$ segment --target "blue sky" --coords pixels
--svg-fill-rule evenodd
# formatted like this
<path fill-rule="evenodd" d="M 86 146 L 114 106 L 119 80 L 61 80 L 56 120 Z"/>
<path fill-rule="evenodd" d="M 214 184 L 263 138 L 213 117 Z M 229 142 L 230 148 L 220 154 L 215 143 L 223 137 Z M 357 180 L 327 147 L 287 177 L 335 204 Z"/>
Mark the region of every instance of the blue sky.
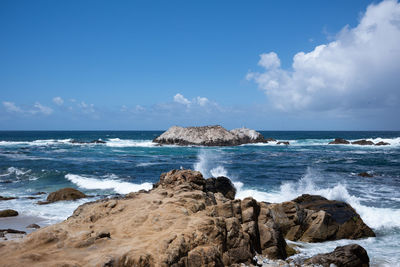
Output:
<path fill-rule="evenodd" d="M 396 1 L 375 2 L 367 1 L 12 1 L 2 0 L 0 7 L 0 130 L 142 130 L 165 129 L 172 125 L 191 125 L 220 124 L 228 128 L 245 126 L 265 130 L 399 130 L 400 82 L 400 4 Z"/>

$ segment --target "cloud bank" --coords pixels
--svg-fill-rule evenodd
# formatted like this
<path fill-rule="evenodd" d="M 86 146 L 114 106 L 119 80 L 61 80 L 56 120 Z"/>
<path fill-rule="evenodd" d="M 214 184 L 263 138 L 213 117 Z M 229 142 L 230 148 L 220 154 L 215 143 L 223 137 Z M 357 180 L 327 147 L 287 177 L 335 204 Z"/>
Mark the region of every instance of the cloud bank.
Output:
<path fill-rule="evenodd" d="M 247 79 L 255 82 L 265 93 L 272 104 L 277 108 L 285 111 L 308 110 L 331 110 L 340 109 L 345 110 L 369 108 L 393 108 L 398 109 L 400 102 L 400 4 L 396 1 L 391 0 L 370 5 L 356 27 L 352 28 L 346 26 L 338 34 L 333 42 L 317 46 L 310 53 L 300 52 L 293 57 L 292 69 L 288 70 L 282 69 L 278 55 L 273 52 L 261 54 L 258 64 L 265 70 L 262 72 L 251 72 L 247 73 Z"/>

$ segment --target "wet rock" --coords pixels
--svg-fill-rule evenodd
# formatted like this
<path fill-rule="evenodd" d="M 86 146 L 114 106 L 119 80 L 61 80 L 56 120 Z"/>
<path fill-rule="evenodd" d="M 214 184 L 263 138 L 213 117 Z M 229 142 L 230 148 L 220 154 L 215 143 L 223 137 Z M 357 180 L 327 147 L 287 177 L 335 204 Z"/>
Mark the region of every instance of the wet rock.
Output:
<path fill-rule="evenodd" d="M 48 194 L 45 192 L 37 192 L 32 195 L 39 195 Z"/>
<path fill-rule="evenodd" d="M 5 234 L 9 233 L 10 234 L 27 234 L 25 233 L 27 232 L 18 230 L 12 229 L 0 229 L 0 233 L 1 232 Z"/>
<path fill-rule="evenodd" d="M 350 144 L 350 142 L 344 139 L 340 138 L 335 138 L 335 140 L 328 143 L 331 144 Z"/>
<path fill-rule="evenodd" d="M 291 144 L 287 141 L 280 141 L 276 143 L 278 144 L 276 145 L 282 145 L 280 144 L 284 145 L 288 145 Z"/>
<path fill-rule="evenodd" d="M 268 207 L 270 215 L 281 228 L 285 238 L 293 241 L 316 242 L 321 242 L 329 240 L 348 239 L 354 239 L 375 236 L 374 232 L 363 222 L 361 218 L 351 206 L 345 202 L 328 200 L 320 196 L 308 195 L 305 194 L 291 201 L 278 204 L 270 204 Z"/>
<path fill-rule="evenodd" d="M 58 201 L 71 200 L 76 200 L 78 199 L 87 197 L 85 194 L 76 189 L 72 188 L 64 188 L 57 191 L 50 193 L 47 198 L 47 202 L 50 203 Z M 43 202 L 42 202 L 44 204 L 48 204 Z"/>
<path fill-rule="evenodd" d="M 356 140 L 358 141 L 351 142 L 351 144 L 360 145 L 373 145 L 375 144 L 371 141 L 365 140 Z"/>
<path fill-rule="evenodd" d="M 25 227 L 27 228 L 38 229 L 41 227 L 39 225 L 35 224 L 31 224 L 27 226 Z"/>
<path fill-rule="evenodd" d="M 0 217 L 9 217 L 18 216 L 18 212 L 14 210 L 10 209 L 5 209 L 7 210 L 1 210 L 0 213 Z"/>
<path fill-rule="evenodd" d="M 9 200 L 17 199 L 17 197 L 6 197 L 0 196 L 0 201 L 4 201 Z"/>
<path fill-rule="evenodd" d="M 205 190 L 207 191 L 214 192 L 212 193 L 220 192 L 227 198 L 232 200 L 235 198 L 236 190 L 236 189 L 229 178 L 223 177 L 219 177 L 215 178 L 211 178 L 207 179 L 206 180 Z"/>
<path fill-rule="evenodd" d="M 321 265 L 325 267 L 329 267 L 333 265 L 339 267 L 369 267 L 369 258 L 366 250 L 362 247 L 356 244 L 350 244 L 352 245 L 341 246 L 337 247 L 333 252 L 324 254 L 319 254 L 305 261 L 309 264 Z"/>
<path fill-rule="evenodd" d="M 377 143 L 376 142 L 375 146 L 383 146 L 390 145 L 390 143 L 385 142 L 381 141 Z"/>
<path fill-rule="evenodd" d="M 189 145 L 216 146 L 233 146 L 251 143 L 267 142 L 262 135 L 254 130 L 245 128 L 234 129 L 229 131 L 218 125 L 214 126 L 192 127 L 183 128 L 185 127 L 174 126 L 152 141 L 159 144 L 171 144 L 184 146 Z"/>
<path fill-rule="evenodd" d="M 362 172 L 357 174 L 359 175 L 357 176 L 366 177 L 370 177 L 368 178 L 373 177 L 373 175 L 367 172 Z"/>

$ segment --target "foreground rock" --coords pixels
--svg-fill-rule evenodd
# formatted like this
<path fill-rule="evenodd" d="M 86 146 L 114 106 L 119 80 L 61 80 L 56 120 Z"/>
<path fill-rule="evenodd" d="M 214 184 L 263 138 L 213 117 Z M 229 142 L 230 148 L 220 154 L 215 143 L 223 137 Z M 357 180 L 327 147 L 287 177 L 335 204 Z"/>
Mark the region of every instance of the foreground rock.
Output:
<path fill-rule="evenodd" d="M 7 210 L 0 210 L 0 217 L 9 217 L 18 216 L 18 212 L 14 210 L 10 209 L 5 209 Z"/>
<path fill-rule="evenodd" d="M 278 204 L 271 204 L 267 207 L 270 215 L 273 219 L 281 228 L 285 238 L 293 241 L 316 242 L 320 242 L 329 240 L 348 239 L 356 239 L 366 237 L 371 237 L 375 236 L 374 232 L 367 226 L 353 208 L 345 202 L 328 200 L 320 196 L 307 195 L 303 195 L 291 201 Z"/>
<path fill-rule="evenodd" d="M 161 135 L 152 141 L 161 144 L 188 145 L 217 146 L 233 146 L 252 143 L 266 143 L 268 142 L 260 133 L 250 129 L 244 128 L 236 129 L 229 131 L 218 125 L 216 126 L 190 127 L 185 128 L 177 126 L 173 126 Z"/>
<path fill-rule="evenodd" d="M 286 258 L 286 243 L 277 225 L 267 217 L 264 203 L 259 203 L 252 198 L 232 200 L 234 194 L 226 178 L 220 178 L 205 180 L 199 172 L 187 170 L 175 170 L 160 176 L 160 180 L 150 192 L 131 193 L 124 198 L 102 200 L 82 205 L 64 222 L 37 230 L 19 242 L 7 242 L 0 250 L 0 257 L 6 266 L 228 266 L 238 263 L 251 263 L 255 254 L 260 253 L 272 258 Z"/>
<path fill-rule="evenodd" d="M 252 198 L 234 199 L 235 189 L 229 179 L 223 177 L 204 179 L 200 172 L 188 170 L 174 170 L 161 175 L 160 180 L 151 191 L 144 191 L 129 194 L 122 198 L 105 199 L 82 205 L 64 222 L 37 230 L 18 242 L 5 242 L 0 249 L 0 257 L 5 266 L 190 266 L 230 266 L 241 263 L 252 264 L 255 254 L 263 255 L 271 259 L 285 259 L 289 250 L 283 236 L 293 236 L 295 240 L 328 240 L 336 238 L 353 238 L 365 236 L 361 230 L 361 220 L 351 207 L 342 202 L 332 202 L 317 196 L 303 196 L 293 201 L 277 204 L 258 202 Z M 346 220 L 349 215 L 354 224 Z"/>
<path fill-rule="evenodd" d="M 334 265 L 338 267 L 369 267 L 369 258 L 366 250 L 362 247 L 356 244 L 352 244 L 350 245 L 337 247 L 333 252 L 324 254 L 319 254 L 307 260 L 306 263 L 311 264 L 321 265 L 327 267 Z"/>
<path fill-rule="evenodd" d="M 57 191 L 53 192 L 49 194 L 46 201 L 41 201 L 37 203 L 41 205 L 45 204 L 54 203 L 52 202 L 71 200 L 75 200 L 88 197 L 86 195 L 78 190 L 73 188 L 64 188 Z"/>

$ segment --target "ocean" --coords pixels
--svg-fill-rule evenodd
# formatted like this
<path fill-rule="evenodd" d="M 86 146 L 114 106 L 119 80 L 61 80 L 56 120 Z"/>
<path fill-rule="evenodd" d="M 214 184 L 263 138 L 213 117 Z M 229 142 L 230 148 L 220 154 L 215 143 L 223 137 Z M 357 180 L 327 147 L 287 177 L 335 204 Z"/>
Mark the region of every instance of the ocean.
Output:
<path fill-rule="evenodd" d="M 237 197 L 242 198 L 251 196 L 260 201 L 279 202 L 291 200 L 304 193 L 321 195 L 329 199 L 345 201 L 353 206 L 363 219 L 375 232 L 377 237 L 358 240 L 342 240 L 311 244 L 291 241 L 300 247 L 300 256 L 329 252 L 339 245 L 357 243 L 366 248 L 371 260 L 371 266 L 400 266 L 400 132 L 388 132 L 278 131 L 260 131 L 266 138 L 271 137 L 281 141 L 290 141 L 289 146 L 272 143 L 243 145 L 235 147 L 196 147 L 158 146 L 151 141 L 163 132 L 161 131 L 4 131 L 0 135 L 0 196 L 18 196 L 18 200 L 0 201 L 0 209 L 12 208 L 18 211 L 21 217 L 38 217 L 42 226 L 59 222 L 67 218 L 82 203 L 111 195 L 124 194 L 142 189 L 151 189 L 153 183 L 157 182 L 161 173 L 180 168 L 194 169 L 202 172 L 204 177 L 219 176 L 227 176 L 233 181 L 238 191 Z M 37 205 L 36 202 L 45 199 L 46 195 L 36 195 L 37 192 L 51 192 L 64 187 L 74 187 L 93 197 L 76 201 L 59 202 L 47 205 Z M 387 146 L 329 145 L 330 141 L 338 137 L 350 140 L 367 139 L 375 142 L 384 141 L 391 144 Z M 90 142 L 97 139 L 105 140 L 106 144 L 87 144 L 71 143 L 71 140 Z M 361 177 L 356 174 L 368 171 L 373 177 Z M 26 198 L 34 196 L 38 199 Z"/>

